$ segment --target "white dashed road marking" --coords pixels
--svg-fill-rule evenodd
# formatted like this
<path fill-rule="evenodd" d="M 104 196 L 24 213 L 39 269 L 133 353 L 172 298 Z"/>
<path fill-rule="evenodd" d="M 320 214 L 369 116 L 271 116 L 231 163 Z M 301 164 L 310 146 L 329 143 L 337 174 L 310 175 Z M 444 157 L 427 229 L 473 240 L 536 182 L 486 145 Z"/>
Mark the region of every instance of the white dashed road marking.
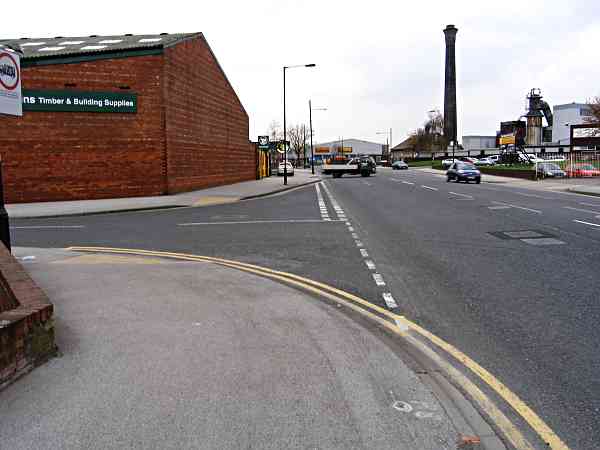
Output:
<path fill-rule="evenodd" d="M 363 245 L 362 241 L 356 240 L 355 242 L 357 247 L 364 247 L 364 243 Z"/>
<path fill-rule="evenodd" d="M 372 275 L 375 282 L 377 286 L 385 286 L 386 284 L 384 280 L 383 279 L 382 275 L 378 274 L 380 273 L 376 273 Z"/>
<path fill-rule="evenodd" d="M 402 181 L 403 184 L 412 185 L 416 184 L 415 183 L 406 181 Z"/>
<path fill-rule="evenodd" d="M 540 214 L 542 214 L 542 211 L 524 207 L 512 204 L 510 204 L 502 202 L 493 201 L 492 203 L 499 205 L 506 206 L 513 208 L 519 209 L 535 213 Z"/>
<path fill-rule="evenodd" d="M 434 191 L 438 191 L 438 188 L 431 187 L 423 185 L 421 185 L 422 188 Z"/>
<path fill-rule="evenodd" d="M 317 196 L 320 211 L 322 219 L 325 221 L 329 221 L 331 220 L 329 216 L 327 208 L 323 197 L 321 191 L 320 187 L 320 183 L 315 184 L 315 185 Z"/>
<path fill-rule="evenodd" d="M 376 268 L 375 263 L 371 260 L 366 260 L 365 263 L 369 270 L 376 270 Z"/>
<path fill-rule="evenodd" d="M 473 196 L 459 193 L 454 192 L 450 191 L 449 194 L 451 194 L 462 197 L 470 199 L 473 199 Z"/>
<path fill-rule="evenodd" d="M 596 227 L 600 227 L 600 224 L 593 223 L 579 220 L 574 220 L 574 222 L 591 226 Z"/>
<path fill-rule="evenodd" d="M 352 234 L 352 238 L 357 239 L 358 239 L 358 237 L 357 233 L 352 233 L 351 236 Z"/>
<path fill-rule="evenodd" d="M 361 255 L 364 259 L 365 258 L 369 257 L 369 255 L 366 249 L 362 248 L 360 249 Z"/>
<path fill-rule="evenodd" d="M 393 309 L 398 307 L 391 293 L 383 293 L 382 296 L 388 308 Z"/>

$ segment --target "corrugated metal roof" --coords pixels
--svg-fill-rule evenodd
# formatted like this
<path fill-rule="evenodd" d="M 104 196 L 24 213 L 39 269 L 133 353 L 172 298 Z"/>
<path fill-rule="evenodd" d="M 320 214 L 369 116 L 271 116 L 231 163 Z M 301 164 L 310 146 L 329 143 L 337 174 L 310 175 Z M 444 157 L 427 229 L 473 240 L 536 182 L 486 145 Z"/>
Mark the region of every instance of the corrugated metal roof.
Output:
<path fill-rule="evenodd" d="M 0 39 L 0 46 L 7 45 L 19 49 L 23 52 L 23 59 L 30 60 L 41 58 L 49 58 L 77 56 L 111 52 L 123 52 L 137 50 L 142 50 L 168 47 L 181 41 L 201 35 L 201 33 L 191 33 L 171 34 L 164 33 L 149 35 L 124 35 L 72 37 Z"/>

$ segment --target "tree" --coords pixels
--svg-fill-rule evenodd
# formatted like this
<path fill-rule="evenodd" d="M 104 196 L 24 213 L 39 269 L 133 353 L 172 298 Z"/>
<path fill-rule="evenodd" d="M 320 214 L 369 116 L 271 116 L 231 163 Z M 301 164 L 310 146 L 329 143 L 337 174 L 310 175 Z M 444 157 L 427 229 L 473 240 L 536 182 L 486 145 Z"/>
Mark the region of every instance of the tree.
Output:
<path fill-rule="evenodd" d="M 290 148 L 295 154 L 297 158 L 297 163 L 300 163 L 301 160 L 304 165 L 304 161 L 306 149 L 306 143 L 307 133 L 305 124 L 299 125 L 293 125 L 288 128 L 287 134 L 287 138 L 290 144 Z"/>
<path fill-rule="evenodd" d="M 430 111 L 428 120 L 423 125 L 410 135 L 414 141 L 415 149 L 418 151 L 427 151 L 431 152 L 436 151 L 441 151 L 446 149 L 448 144 L 447 140 L 444 135 L 444 121 L 443 116 L 438 110 Z"/>
<path fill-rule="evenodd" d="M 585 122 L 590 123 L 600 123 L 600 97 L 595 97 L 590 100 L 588 100 L 587 105 L 590 111 L 591 111 L 591 115 L 585 118 Z"/>

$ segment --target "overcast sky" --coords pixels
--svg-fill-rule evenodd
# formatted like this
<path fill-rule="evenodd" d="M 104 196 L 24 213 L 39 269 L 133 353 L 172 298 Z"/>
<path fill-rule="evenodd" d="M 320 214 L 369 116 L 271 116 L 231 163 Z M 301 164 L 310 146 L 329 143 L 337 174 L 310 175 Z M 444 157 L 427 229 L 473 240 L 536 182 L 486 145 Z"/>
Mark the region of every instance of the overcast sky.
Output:
<path fill-rule="evenodd" d="M 317 68 L 289 70 L 287 80 L 287 124 L 308 123 L 308 99 L 312 98 L 313 106 L 329 108 L 313 114 L 316 141 L 321 142 L 346 137 L 385 142 L 385 136 L 375 134 L 393 128 L 393 144 L 397 143 L 423 122 L 430 109 L 443 109 L 444 51 L 443 29 L 448 23 L 457 25 L 457 90 L 459 135 L 493 135 L 502 120 L 515 120 L 523 113 L 526 93 L 533 87 L 539 88 L 550 105 L 584 101 L 600 94 L 600 62 L 597 55 L 600 38 L 600 0 L 528 0 L 492 2 L 485 0 L 426 1 L 416 2 L 371 0 L 367 1 L 299 1 L 271 0 L 199 2 L 134 2 L 106 0 L 93 2 L 55 0 L 51 2 L 36 2 L 28 12 L 2 21 L 1 38 L 70 36 L 194 32 L 203 32 L 250 116 L 250 139 L 265 133 L 271 120 L 283 121 L 282 65 L 316 63 Z"/>

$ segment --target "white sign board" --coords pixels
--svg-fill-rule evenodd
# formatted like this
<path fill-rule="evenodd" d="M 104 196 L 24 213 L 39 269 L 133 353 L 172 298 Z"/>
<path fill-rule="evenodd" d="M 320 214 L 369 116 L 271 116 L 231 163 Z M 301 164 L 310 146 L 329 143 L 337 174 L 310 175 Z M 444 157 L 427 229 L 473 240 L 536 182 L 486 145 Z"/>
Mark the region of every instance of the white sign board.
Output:
<path fill-rule="evenodd" d="M 5 49 L 0 46 L 0 114 L 5 114 L 18 116 L 22 116 L 21 74 L 20 67 L 20 58 L 18 54 L 14 52 Z"/>

